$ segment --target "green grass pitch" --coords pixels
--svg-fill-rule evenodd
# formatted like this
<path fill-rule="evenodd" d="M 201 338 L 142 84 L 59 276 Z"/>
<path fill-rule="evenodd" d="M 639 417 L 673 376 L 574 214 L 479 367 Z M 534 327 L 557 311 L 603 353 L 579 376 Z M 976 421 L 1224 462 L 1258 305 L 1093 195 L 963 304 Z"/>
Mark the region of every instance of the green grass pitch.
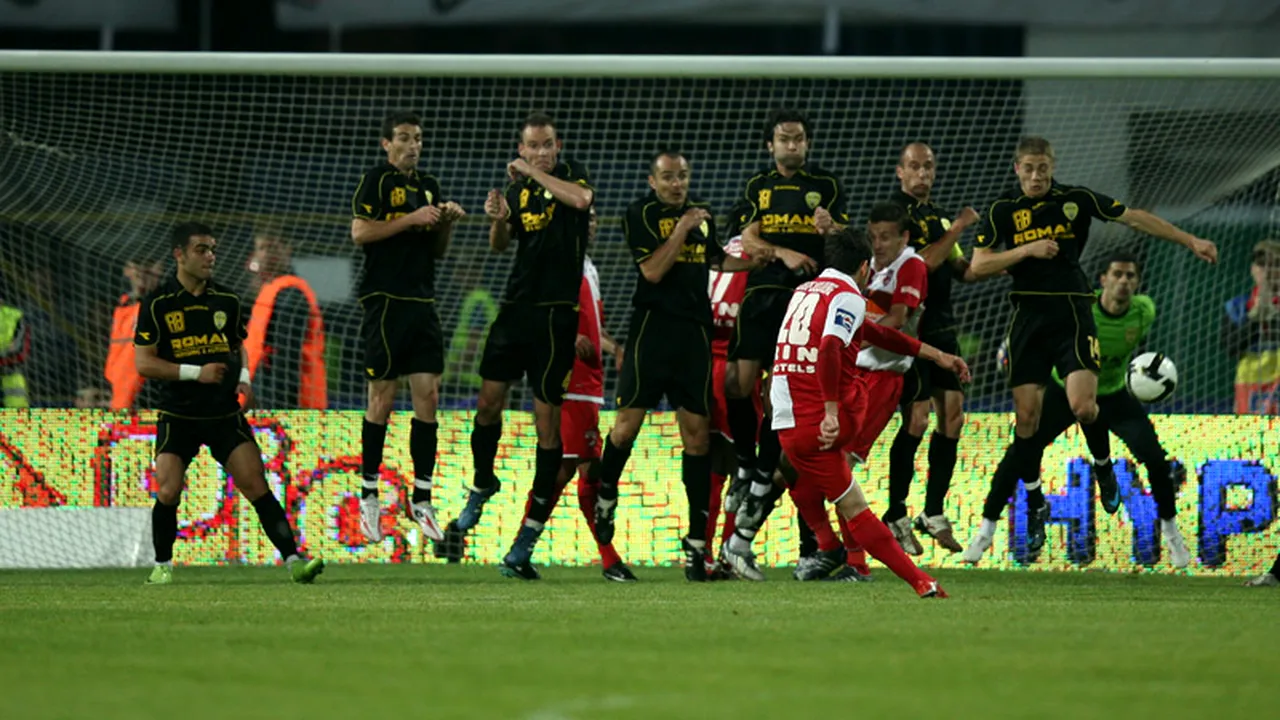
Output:
<path fill-rule="evenodd" d="M 1242 588 L 1238 580 L 1119 574 L 944 571 L 939 576 L 954 598 L 924 602 L 882 567 L 874 584 L 796 583 L 785 569 L 773 570 L 768 583 L 685 584 L 678 570 L 637 568 L 640 584 L 612 585 L 590 568 L 546 568 L 540 584 L 503 580 L 491 566 L 332 566 L 313 587 L 290 584 L 283 568 L 177 568 L 173 587 L 143 587 L 146 571 L 0 572 L 0 717 L 24 720 L 146 718 L 507 718 L 530 720 L 645 718 L 901 717 L 1054 718 L 1117 717 L 1260 718 L 1280 715 L 1280 591 Z"/>

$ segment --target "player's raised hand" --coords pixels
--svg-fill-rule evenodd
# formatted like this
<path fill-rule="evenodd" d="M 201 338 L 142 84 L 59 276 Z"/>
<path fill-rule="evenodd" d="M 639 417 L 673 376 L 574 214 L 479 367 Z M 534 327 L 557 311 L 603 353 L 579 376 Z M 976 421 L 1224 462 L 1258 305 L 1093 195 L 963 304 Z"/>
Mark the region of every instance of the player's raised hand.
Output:
<path fill-rule="evenodd" d="M 825 208 L 820 206 L 814 209 L 814 216 L 815 226 L 819 234 L 826 235 L 831 233 L 835 227 L 835 222 L 829 211 Z"/>
<path fill-rule="evenodd" d="M 820 425 L 819 431 L 819 449 L 826 450 L 831 448 L 838 437 L 840 432 L 840 425 L 838 415 L 833 413 L 828 412 L 824 417 Z"/>
<path fill-rule="evenodd" d="M 466 213 L 458 203 L 453 201 L 438 204 L 442 218 L 445 223 L 452 224 L 466 215 Z"/>
<path fill-rule="evenodd" d="M 221 382 L 227 370 L 227 365 L 224 363 L 209 363 L 201 366 L 200 373 L 197 379 L 198 382 L 204 384 L 217 384 Z"/>
<path fill-rule="evenodd" d="M 1033 242 L 1025 246 L 1028 256 L 1039 259 L 1051 259 L 1057 255 L 1059 251 L 1059 245 L 1054 239 L 1041 239 Z"/>
<path fill-rule="evenodd" d="M 677 224 L 678 227 L 682 227 L 685 232 L 689 232 L 711 218 L 710 212 L 702 208 L 690 208 L 681 217 Z"/>
<path fill-rule="evenodd" d="M 812 257 L 794 250 L 786 248 L 775 248 L 775 258 L 783 262 L 785 266 L 790 269 L 798 275 L 811 275 L 816 273 L 818 268 L 817 263 Z"/>
<path fill-rule="evenodd" d="M 533 170 L 529 163 L 522 158 L 517 158 L 508 163 L 506 170 L 509 178 L 514 182 L 520 182 L 525 179 L 532 176 Z"/>
<path fill-rule="evenodd" d="M 1218 252 L 1215 242 L 1199 238 L 1193 238 L 1188 247 L 1198 258 L 1211 264 L 1217 264 Z"/>
<path fill-rule="evenodd" d="M 940 367 L 956 374 L 962 382 L 966 383 L 970 381 L 971 377 L 969 368 L 963 359 L 954 355 L 942 353 L 934 363 Z"/>
<path fill-rule="evenodd" d="M 966 228 L 979 220 L 980 216 L 973 207 L 965 206 L 952 222 L 953 227 L 958 226 L 962 228 Z"/>
<path fill-rule="evenodd" d="M 488 194 L 484 206 L 486 214 L 492 222 L 497 222 L 505 220 L 509 215 L 509 207 L 503 194 L 499 191 L 495 189 L 491 189 Z"/>
<path fill-rule="evenodd" d="M 589 361 L 594 359 L 596 354 L 595 349 L 589 337 L 583 334 L 578 334 L 575 343 L 575 351 L 578 358 L 584 361 Z"/>
<path fill-rule="evenodd" d="M 410 214 L 411 223 L 416 226 L 432 227 L 441 219 L 441 210 L 434 206 L 425 206 L 416 210 Z"/>

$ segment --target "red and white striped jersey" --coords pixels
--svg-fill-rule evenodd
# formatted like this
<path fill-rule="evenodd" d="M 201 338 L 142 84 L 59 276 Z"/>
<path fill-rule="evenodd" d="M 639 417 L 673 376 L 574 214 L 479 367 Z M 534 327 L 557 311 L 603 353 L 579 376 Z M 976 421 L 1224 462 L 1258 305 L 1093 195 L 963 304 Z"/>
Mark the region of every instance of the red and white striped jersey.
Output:
<path fill-rule="evenodd" d="M 727 273 L 712 269 L 709 274 L 709 295 L 712 309 L 713 323 L 712 349 L 713 357 L 727 358 L 730 342 L 736 328 L 738 314 L 745 294 L 748 272 Z M 725 247 L 725 252 L 728 257 L 742 258 L 744 254 L 740 236 L 731 239 Z"/>
<path fill-rule="evenodd" d="M 820 424 L 825 412 L 817 366 L 820 346 L 824 337 L 835 336 L 846 346 L 840 382 L 840 398 L 848 395 L 857 376 L 856 362 L 862 325 L 866 317 L 867 303 L 850 276 L 829 267 L 813 280 L 800 285 L 793 294 L 778 336 L 771 388 L 772 426 L 775 430 Z"/>
<path fill-rule="evenodd" d="M 586 401 L 604 405 L 603 386 L 604 374 L 601 349 L 601 331 L 603 315 L 603 307 L 598 272 L 590 258 L 585 256 L 579 296 L 578 334 L 589 338 L 595 353 L 590 361 L 585 361 L 576 355 L 568 389 L 564 396 L 566 400 Z"/>
<path fill-rule="evenodd" d="M 879 322 L 894 304 L 903 304 L 909 308 L 907 321 L 900 331 L 913 337 L 917 337 L 917 330 L 927 292 L 927 267 L 923 259 L 911 247 L 906 247 L 894 261 L 882 269 L 873 268 L 873 274 L 867 286 L 867 322 Z M 909 369 L 913 361 L 912 357 L 896 354 L 874 346 L 867 346 L 860 351 L 857 360 L 858 367 L 873 370 L 884 370 L 902 373 Z"/>

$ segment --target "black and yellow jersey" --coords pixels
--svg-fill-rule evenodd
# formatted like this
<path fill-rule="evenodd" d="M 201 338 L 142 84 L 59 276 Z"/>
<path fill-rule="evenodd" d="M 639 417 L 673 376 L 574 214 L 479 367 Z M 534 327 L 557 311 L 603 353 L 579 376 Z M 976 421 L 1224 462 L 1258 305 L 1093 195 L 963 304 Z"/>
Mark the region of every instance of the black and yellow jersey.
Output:
<path fill-rule="evenodd" d="M 844 225 L 849 222 L 843 185 L 834 174 L 814 164 L 807 164 L 790 177 L 783 176 L 775 167 L 760 172 L 747 181 L 741 201 L 734 207 L 741 214 L 736 224 L 742 228 L 759 221 L 761 238 L 772 245 L 800 252 L 811 257 L 822 267 L 824 263 L 824 238 L 817 229 L 813 212 L 819 207 L 827 209 L 836 223 Z M 796 275 L 779 260 L 749 273 L 748 288 L 763 287 L 794 288 L 809 278 Z"/>
<path fill-rule="evenodd" d="M 438 231 L 422 228 L 411 228 L 388 238 L 363 245 L 365 261 L 358 292 L 361 299 L 377 294 L 403 299 L 430 301 L 434 299 L 434 283 L 436 260 L 434 252 Z M 445 202 L 444 194 L 438 178 L 415 170 L 406 174 L 385 161 L 363 173 L 352 200 L 352 216 L 356 218 L 378 221 L 394 220 L 424 207 Z"/>
<path fill-rule="evenodd" d="M 630 204 L 624 217 L 623 228 L 625 238 L 637 265 L 638 277 L 632 303 L 638 309 L 654 310 L 666 315 L 695 321 L 708 327 L 712 327 L 712 315 L 708 292 L 711 265 L 724 257 L 724 252 L 717 240 L 714 217 L 709 218 L 688 233 L 674 264 L 659 282 L 653 283 L 645 279 L 638 265 L 651 257 L 670 236 L 680 219 L 688 210 L 700 208 L 712 213 L 711 204 L 693 195 L 688 196 L 684 205 L 676 207 L 663 204 L 654 191 Z"/>
<path fill-rule="evenodd" d="M 589 209 L 580 210 L 563 203 L 531 178 L 509 184 L 504 193 L 511 214 L 508 220 L 513 238 L 517 243 L 516 257 L 507 284 L 503 302 L 539 305 L 577 305 L 590 223 Z M 592 189 L 589 173 L 583 164 L 563 157 L 551 174 L 558 179 Z"/>

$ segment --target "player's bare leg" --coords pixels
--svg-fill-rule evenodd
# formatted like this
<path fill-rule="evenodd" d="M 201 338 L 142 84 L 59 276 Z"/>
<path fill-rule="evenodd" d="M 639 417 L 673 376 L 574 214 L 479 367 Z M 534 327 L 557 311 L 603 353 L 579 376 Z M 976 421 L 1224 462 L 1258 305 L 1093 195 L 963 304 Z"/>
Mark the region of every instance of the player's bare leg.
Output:
<path fill-rule="evenodd" d="M 437 519 L 435 509 L 432 503 L 433 479 L 437 453 L 438 425 L 436 414 L 439 397 L 440 375 L 428 373 L 415 373 L 408 376 L 414 413 L 414 417 L 411 422 L 410 451 L 414 469 L 414 483 L 407 507 L 410 519 L 418 523 L 425 538 L 434 541 L 444 540 L 444 533 Z"/>
<path fill-rule="evenodd" d="M 644 422 L 647 410 L 643 408 L 628 407 L 617 410 L 614 426 L 606 437 L 601 461 L 600 484 L 595 504 L 593 530 L 597 541 L 602 544 L 611 544 L 615 531 L 615 518 L 618 501 L 618 485 L 630 455 L 633 444 Z"/>
<path fill-rule="evenodd" d="M 157 485 L 155 502 L 152 509 L 152 537 L 156 563 L 146 583 L 151 584 L 170 584 L 172 580 L 172 557 L 178 529 L 177 512 L 185 486 L 185 464 L 180 456 L 172 453 L 162 453 L 156 456 L 154 478 Z"/>
<path fill-rule="evenodd" d="M 677 420 L 684 448 L 682 459 L 682 480 L 685 487 L 689 516 L 689 530 L 682 542 L 682 548 L 685 554 L 685 576 L 690 581 L 704 581 L 708 579 L 706 569 L 707 542 L 706 531 L 709 514 L 711 475 L 710 436 L 710 419 L 708 415 L 702 415 L 680 408 L 677 412 Z"/>
<path fill-rule="evenodd" d="M 224 464 L 224 469 L 233 479 L 238 490 L 253 506 L 263 530 L 288 567 L 295 583 L 311 583 L 324 569 L 324 561 L 318 558 L 306 560 L 299 553 L 294 531 L 287 518 L 285 511 L 266 483 L 260 448 L 255 442 L 246 441 L 237 446 L 229 455 Z"/>
<path fill-rule="evenodd" d="M 924 510 L 915 520 L 915 526 L 918 531 L 931 537 L 942 547 L 952 552 L 959 552 L 964 550 L 955 537 L 952 526 L 944 511 L 945 500 L 949 490 L 958 454 L 958 442 L 964 423 L 963 401 L 964 393 L 952 390 L 936 392 L 931 402 L 937 419 L 937 428 L 931 436 L 928 454 L 928 472 Z M 918 428 L 921 437 L 927 424 L 930 402 L 913 403 L 912 430 Z M 920 405 L 924 411 L 923 426 L 917 424 Z"/>
<path fill-rule="evenodd" d="M 887 526 L 871 512 L 859 484 L 852 480 L 849 490 L 835 501 L 836 508 L 856 543 L 885 565 L 914 589 L 921 598 L 946 598 L 947 594 L 933 578 L 919 568 L 905 553 Z"/>
<path fill-rule="evenodd" d="M 456 520 L 449 524 L 454 532 L 465 533 L 478 524 L 485 504 L 500 488 L 501 483 L 494 473 L 494 463 L 502 430 L 502 413 L 507 402 L 509 383 L 495 380 L 483 379 L 479 394 L 471 439 L 474 473 L 473 481 L 466 504 Z"/>
<path fill-rule="evenodd" d="M 367 544 L 379 543 L 383 538 L 379 492 L 379 481 L 388 424 L 398 386 L 398 380 L 369 380 L 367 408 L 362 426 L 362 460 L 361 464 L 362 480 L 360 507 L 361 511 L 361 530 Z"/>
<path fill-rule="evenodd" d="M 535 398 L 534 403 L 535 426 L 538 440 L 535 463 L 535 474 L 529 494 L 528 512 L 508 553 L 504 556 L 500 570 L 506 576 L 526 580 L 537 580 L 540 576 L 530 562 L 537 542 L 553 510 L 559 494 L 555 489 L 563 458 L 563 451 L 560 426 L 561 407 Z"/>

